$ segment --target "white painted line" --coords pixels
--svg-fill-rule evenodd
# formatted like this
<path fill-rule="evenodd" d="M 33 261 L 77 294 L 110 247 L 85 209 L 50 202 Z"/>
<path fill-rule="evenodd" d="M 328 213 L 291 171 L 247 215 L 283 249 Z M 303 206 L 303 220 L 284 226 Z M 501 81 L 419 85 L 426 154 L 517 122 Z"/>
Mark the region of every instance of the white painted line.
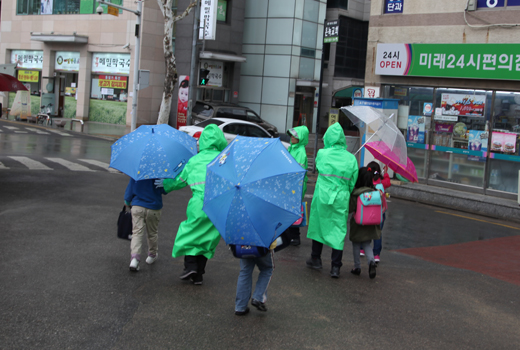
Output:
<path fill-rule="evenodd" d="M 24 129 L 26 129 L 32 132 L 36 132 L 38 134 L 44 134 L 49 135 L 49 133 L 45 131 L 43 131 L 39 129 L 27 127 Z"/>
<path fill-rule="evenodd" d="M 72 135 L 59 131 L 54 130 L 50 129 L 48 131 L 55 133 L 61 136 L 72 136 Z"/>
<path fill-rule="evenodd" d="M 100 161 L 88 159 L 78 159 L 81 161 L 97 166 L 102 168 L 112 173 L 121 173 L 121 172 L 115 169 L 109 167 L 109 164 Z"/>
<path fill-rule="evenodd" d="M 0 169 L 10 169 L 4 165 L 4 164 L 0 162 Z"/>
<path fill-rule="evenodd" d="M 8 157 L 10 158 L 17 161 L 21 163 L 27 167 L 32 170 L 52 170 L 52 169 L 39 162 L 26 157 L 10 156 Z"/>
<path fill-rule="evenodd" d="M 5 128 L 12 130 L 17 130 L 18 128 L 19 127 L 9 126 L 5 126 Z"/>
<path fill-rule="evenodd" d="M 25 131 L 20 131 L 16 130 L 13 132 L 18 133 L 22 133 L 26 134 L 29 132 Z"/>
<path fill-rule="evenodd" d="M 68 161 L 64 159 L 60 158 L 46 158 L 46 159 L 64 166 L 73 171 L 94 171 L 80 164 Z"/>

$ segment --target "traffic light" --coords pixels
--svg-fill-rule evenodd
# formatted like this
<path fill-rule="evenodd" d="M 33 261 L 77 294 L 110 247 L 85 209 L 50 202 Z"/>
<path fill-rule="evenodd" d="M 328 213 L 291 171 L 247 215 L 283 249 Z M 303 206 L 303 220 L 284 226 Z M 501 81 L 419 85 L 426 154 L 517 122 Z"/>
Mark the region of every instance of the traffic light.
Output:
<path fill-rule="evenodd" d="M 199 85 L 207 85 L 209 80 L 208 76 L 210 72 L 209 70 L 205 69 L 200 69 L 199 80 Z"/>

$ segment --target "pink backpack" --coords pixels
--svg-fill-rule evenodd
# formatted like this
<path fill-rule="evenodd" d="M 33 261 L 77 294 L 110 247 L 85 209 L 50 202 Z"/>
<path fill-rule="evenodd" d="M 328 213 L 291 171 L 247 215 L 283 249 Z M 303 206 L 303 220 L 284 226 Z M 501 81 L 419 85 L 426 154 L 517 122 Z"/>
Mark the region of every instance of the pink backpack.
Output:
<path fill-rule="evenodd" d="M 359 225 L 379 225 L 382 223 L 383 215 L 383 198 L 384 194 L 379 190 L 374 191 L 366 192 L 359 194 L 357 201 L 357 207 L 356 211 L 354 215 L 355 222 Z"/>

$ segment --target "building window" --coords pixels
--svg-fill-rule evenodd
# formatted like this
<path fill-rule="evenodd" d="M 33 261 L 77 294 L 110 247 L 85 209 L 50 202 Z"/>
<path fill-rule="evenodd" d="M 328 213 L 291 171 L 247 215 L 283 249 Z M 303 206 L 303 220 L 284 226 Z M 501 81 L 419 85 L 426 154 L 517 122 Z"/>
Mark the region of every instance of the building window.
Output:
<path fill-rule="evenodd" d="M 17 0 L 17 15 L 40 15 L 63 14 L 94 14 L 98 4 L 96 1 L 66 0 Z M 123 0 L 109 0 L 107 1 L 117 5 L 122 5 Z M 105 9 L 104 13 L 106 13 L 107 5 L 101 5 Z M 118 13 L 122 13 L 121 9 Z"/>
<path fill-rule="evenodd" d="M 348 0 L 328 0 L 327 3 L 327 8 L 336 8 L 348 10 Z"/>
<path fill-rule="evenodd" d="M 365 22 L 342 16 L 340 16 L 339 23 L 339 40 L 336 45 L 335 68 L 334 76 L 343 77 L 364 79 L 365 73 L 366 55 L 368 31 L 368 22 Z"/>
<path fill-rule="evenodd" d="M 35 15 L 40 14 L 41 6 L 42 8 L 42 2 L 44 1 L 36 0 L 18 0 L 17 5 L 17 14 L 26 15 Z"/>

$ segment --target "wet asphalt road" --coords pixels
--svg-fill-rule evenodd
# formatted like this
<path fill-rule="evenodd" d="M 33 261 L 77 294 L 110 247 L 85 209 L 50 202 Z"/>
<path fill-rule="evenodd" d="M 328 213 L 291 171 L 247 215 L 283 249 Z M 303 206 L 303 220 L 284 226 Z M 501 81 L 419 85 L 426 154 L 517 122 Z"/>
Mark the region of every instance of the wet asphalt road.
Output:
<path fill-rule="evenodd" d="M 508 283 L 489 275 L 429 262 L 396 250 L 406 248 L 441 246 L 520 235 L 520 225 L 464 214 L 467 218 L 453 216 L 456 212 L 391 198 L 383 235 L 384 249 L 377 277 L 370 281 L 365 266 L 360 277 L 348 274 L 352 261 L 350 244 L 346 242 L 340 279 L 329 278 L 330 249 L 324 248 L 322 271 L 305 268 L 305 260 L 310 254 L 310 241 L 304 237 L 300 246 L 287 248 L 275 255 L 276 267 L 269 289 L 266 314 L 253 309 L 246 317 L 234 316 L 234 296 L 239 267 L 222 240 L 213 259 L 209 260 L 203 286 L 196 286 L 178 279 L 183 260 L 170 258 L 177 225 L 183 220 L 190 193 L 186 188 L 165 196 L 159 237 L 160 255 L 155 265 L 142 264 L 141 271 L 132 274 L 128 269 L 130 258 L 128 242 L 116 238 L 116 223 L 128 177 L 90 166 L 93 171 L 73 171 L 49 161 L 45 157 L 63 157 L 69 160 L 89 158 L 109 162 L 111 142 L 87 137 L 51 135 L 17 135 L 4 131 L 0 136 L 0 160 L 8 169 L 0 169 L 0 245 L 4 248 L 0 260 L 0 349 L 344 349 L 369 347 L 383 349 L 516 349 L 520 340 L 519 285 Z M 52 170 L 29 170 L 8 156 L 30 156 L 49 166 Z M 32 146 L 20 138 L 34 136 Z M 515 253 L 519 247 L 512 246 L 505 254 Z"/>

